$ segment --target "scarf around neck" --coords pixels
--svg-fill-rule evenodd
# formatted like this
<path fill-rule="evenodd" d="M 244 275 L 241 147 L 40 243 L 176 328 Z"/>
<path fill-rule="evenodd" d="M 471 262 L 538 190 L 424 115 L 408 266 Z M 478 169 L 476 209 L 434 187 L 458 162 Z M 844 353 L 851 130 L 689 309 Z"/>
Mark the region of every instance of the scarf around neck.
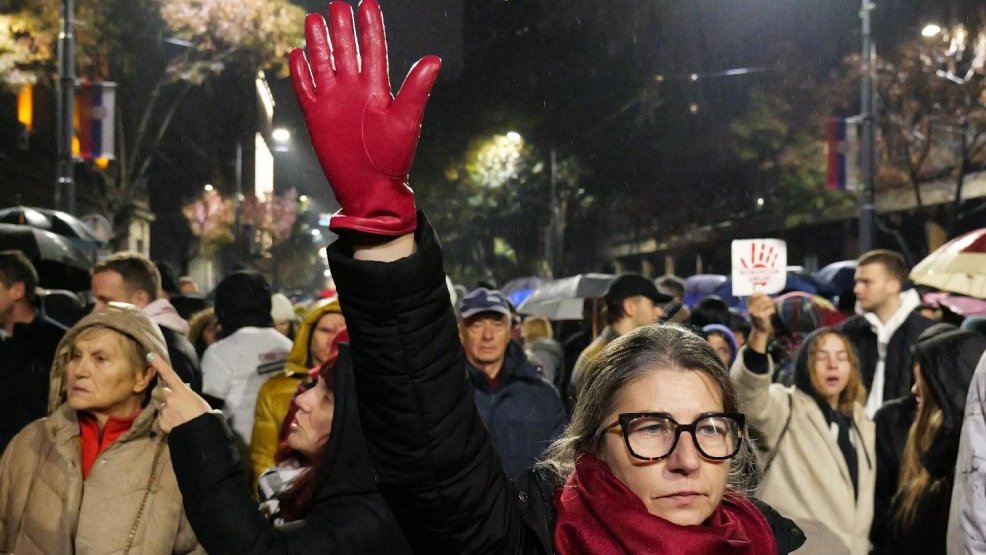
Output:
<path fill-rule="evenodd" d="M 727 493 L 705 524 L 694 526 L 681 526 L 649 513 L 640 498 L 611 473 L 605 464 L 592 455 L 584 454 L 577 459 L 575 472 L 568 478 L 555 499 L 558 514 L 554 532 L 554 549 L 562 555 L 642 554 L 669 555 L 675 554 L 704 555 L 775 555 L 777 550 L 772 533 L 766 519 L 752 503 L 738 495 Z"/>

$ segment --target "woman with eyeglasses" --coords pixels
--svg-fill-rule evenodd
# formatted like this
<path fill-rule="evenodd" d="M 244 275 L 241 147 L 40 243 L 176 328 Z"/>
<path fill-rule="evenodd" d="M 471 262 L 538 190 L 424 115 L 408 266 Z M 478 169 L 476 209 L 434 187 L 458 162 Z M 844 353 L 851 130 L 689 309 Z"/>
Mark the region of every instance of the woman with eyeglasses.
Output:
<path fill-rule="evenodd" d="M 353 12 L 343 1 L 330 4 L 329 34 L 321 17 L 312 13 L 306 20 L 307 58 L 301 50 L 291 52 L 292 77 L 316 152 L 341 208 L 329 225 L 341 237 L 327 253 L 350 334 L 361 418 L 379 486 L 416 553 L 544 553 L 619 553 L 769 554 L 790 552 L 804 541 L 795 524 L 730 488 L 732 470 L 739 466 L 745 432 L 734 389 L 720 358 L 702 337 L 677 325 L 646 326 L 613 341 L 589 367 L 568 431 L 551 447 L 544 460 L 516 484 L 506 477 L 463 375 L 465 361 L 447 288 L 438 238 L 423 214 L 416 212 L 407 177 L 420 130 L 423 109 L 441 61 L 431 56 L 416 63 L 395 99 L 390 90 L 382 16 L 375 0 L 363 0 L 359 8 L 359 42 L 355 37 Z"/>
<path fill-rule="evenodd" d="M 748 308 L 753 326 L 748 345 L 740 353 L 732 368 L 732 375 L 754 437 L 766 459 L 766 470 L 759 492 L 763 500 L 794 520 L 808 536 L 805 552 L 816 554 L 844 554 L 865 555 L 871 550 L 868 537 L 872 520 L 876 472 L 874 454 L 875 426 L 865 415 L 865 389 L 861 381 L 857 356 L 848 339 L 840 332 L 831 328 L 821 328 L 806 337 L 796 357 L 793 387 L 771 383 L 772 363 L 766 352 L 775 305 L 765 294 L 759 293 L 750 296 Z"/>

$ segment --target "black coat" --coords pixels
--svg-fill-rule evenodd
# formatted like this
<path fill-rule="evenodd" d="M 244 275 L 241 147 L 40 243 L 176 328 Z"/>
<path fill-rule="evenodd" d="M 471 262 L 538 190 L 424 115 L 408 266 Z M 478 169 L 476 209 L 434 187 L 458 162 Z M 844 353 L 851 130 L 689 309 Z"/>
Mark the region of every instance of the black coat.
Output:
<path fill-rule="evenodd" d="M 31 323 L 14 325 L 12 336 L 0 341 L 0 454 L 14 436 L 26 425 L 36 419 L 46 416 L 50 383 L 50 371 L 56 347 L 66 331 L 64 326 L 38 313 Z"/>
<path fill-rule="evenodd" d="M 885 364 L 883 400 L 887 401 L 907 396 L 913 384 L 910 348 L 917 342 L 922 332 L 935 323 L 914 311 L 908 315 L 903 323 L 892 336 L 887 348 Z M 879 356 L 876 335 L 863 315 L 856 315 L 839 324 L 839 329 L 847 335 L 855 348 L 859 359 L 860 370 L 867 392 L 871 389 Z"/>
<path fill-rule="evenodd" d="M 427 220 L 419 212 L 416 236 L 418 252 L 393 263 L 355 261 L 345 243 L 339 240 L 327 251 L 351 339 L 361 417 L 381 490 L 416 553 L 439 554 L 486 553 L 551 554 L 555 519 L 554 496 L 558 486 L 544 473 L 532 471 L 516 484 L 509 480 L 501 467 L 475 405 L 472 388 L 462 375 L 465 362 L 447 289 L 440 246 Z M 795 525 L 772 511 L 767 511 L 783 554 L 804 542 Z"/>
<path fill-rule="evenodd" d="M 957 455 L 969 386 L 978 363 L 986 348 L 986 338 L 977 333 L 964 330 L 954 330 L 920 341 L 915 347 L 915 358 L 921 365 L 921 373 L 926 388 L 942 412 L 941 423 L 929 447 L 921 456 L 921 462 L 936 485 L 918 498 L 915 507 L 915 525 L 903 528 L 891 518 L 886 528 L 885 553 L 924 555 L 945 554 L 950 501 Z M 898 510 L 901 499 L 898 495 L 892 502 L 891 515 Z"/>
<path fill-rule="evenodd" d="M 177 374 L 197 393 L 201 393 L 202 387 L 202 375 L 199 358 L 193 346 L 183 334 L 175 330 L 159 325 L 161 331 L 164 337 L 172 366 Z"/>
<path fill-rule="evenodd" d="M 330 554 L 337 553 L 401 555 L 410 553 L 410 549 L 386 504 L 378 492 L 357 412 L 351 360 L 346 345 L 341 345 L 339 358 L 334 371 L 335 412 L 319 475 L 316 481 L 312 508 L 304 519 L 276 527 L 263 517 L 244 477 L 244 469 L 229 431 L 220 415 L 206 414 L 174 429 L 169 437 L 170 452 L 187 517 L 201 544 L 210 553 L 251 554 Z"/>

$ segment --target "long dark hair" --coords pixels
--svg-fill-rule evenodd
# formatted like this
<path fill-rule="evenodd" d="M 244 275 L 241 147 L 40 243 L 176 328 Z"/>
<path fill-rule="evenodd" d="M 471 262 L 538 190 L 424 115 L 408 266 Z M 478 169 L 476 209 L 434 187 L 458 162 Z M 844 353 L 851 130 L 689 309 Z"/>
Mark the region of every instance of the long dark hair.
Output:
<path fill-rule="evenodd" d="M 290 452 L 287 457 L 296 459 L 307 468 L 280 497 L 280 510 L 281 516 L 286 522 L 304 519 L 310 510 L 316 488 L 316 482 L 320 474 L 320 470 L 324 460 L 326 451 L 323 445 L 314 457 L 309 458 L 296 451 Z M 317 379 L 323 383 L 328 390 L 334 391 L 334 369 L 338 356 L 331 358 L 320 367 Z M 317 382 L 312 381 L 308 388 L 314 387 Z"/>

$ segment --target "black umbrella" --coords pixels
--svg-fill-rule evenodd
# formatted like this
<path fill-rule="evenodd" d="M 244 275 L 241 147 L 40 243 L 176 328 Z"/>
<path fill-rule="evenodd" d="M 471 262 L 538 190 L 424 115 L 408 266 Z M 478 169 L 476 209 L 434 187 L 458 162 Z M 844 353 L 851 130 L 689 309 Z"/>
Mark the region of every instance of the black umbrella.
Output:
<path fill-rule="evenodd" d="M 28 226 L 51 232 L 62 236 L 100 244 L 102 243 L 91 231 L 84 222 L 72 215 L 61 211 L 43 208 L 17 206 L 0 210 L 0 223 L 12 224 Z"/>
<path fill-rule="evenodd" d="M 20 250 L 30 259 L 38 273 L 40 286 L 49 289 L 64 289 L 74 291 L 86 290 L 90 288 L 90 270 L 93 264 L 94 257 L 84 251 L 69 238 L 29 226 L 0 223 L 0 250 Z"/>

